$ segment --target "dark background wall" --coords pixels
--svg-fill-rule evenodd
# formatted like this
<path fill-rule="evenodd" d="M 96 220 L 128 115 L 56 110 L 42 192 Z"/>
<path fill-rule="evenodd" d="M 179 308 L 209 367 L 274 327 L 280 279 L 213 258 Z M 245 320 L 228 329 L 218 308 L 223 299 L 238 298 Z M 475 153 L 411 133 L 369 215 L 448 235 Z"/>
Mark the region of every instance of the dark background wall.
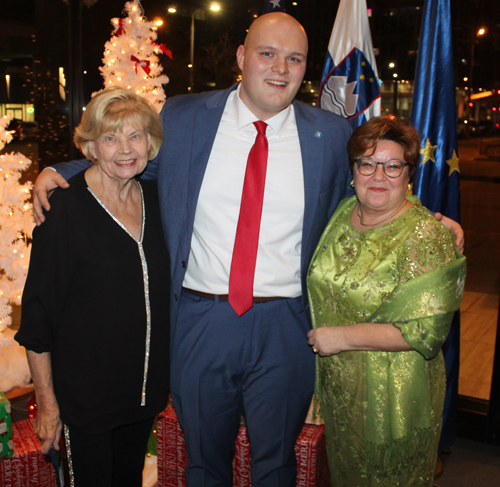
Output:
<path fill-rule="evenodd" d="M 63 67 L 67 77 L 66 91 L 71 94 L 70 61 L 76 56 L 70 55 L 70 25 L 67 2 L 60 0 L 1 0 L 0 17 L 0 103 L 34 103 L 36 116 L 40 129 L 41 154 L 45 164 L 67 157 L 70 134 L 68 119 L 68 104 L 59 97 L 58 67 Z M 194 92 L 227 87 L 234 83 L 238 75 L 234 54 L 254 16 L 262 13 L 264 0 L 221 0 L 222 11 L 218 13 L 206 13 L 205 20 L 196 20 Z M 468 84 L 462 79 L 471 73 L 471 49 L 474 44 L 474 89 L 500 89 L 500 2 L 487 0 L 451 0 L 456 86 L 460 88 Z M 366 0 L 372 12 L 370 23 L 379 72 L 381 80 L 391 80 L 393 71 L 387 65 L 395 61 L 400 79 L 413 79 L 418 46 L 423 0 Z M 173 61 L 162 54 L 160 60 L 171 82 L 165 86 L 167 96 L 188 92 L 191 12 L 197 8 L 205 7 L 211 2 L 199 0 L 143 0 L 142 4 L 149 21 L 159 16 L 166 22 L 158 31 L 158 42 L 167 44 L 174 54 Z M 103 81 L 98 68 L 102 65 L 104 45 L 112 33 L 111 18 L 122 16 L 125 0 L 98 0 L 90 7 L 82 6 L 81 86 L 83 103 L 90 99 L 92 93 L 102 88 Z M 286 0 L 287 11 L 301 22 L 308 33 L 310 44 L 306 80 L 319 82 L 339 0 L 297 0 L 297 6 Z M 7 73 L 11 75 L 11 91 L 8 99 L 4 80 Z M 475 35 L 477 28 L 483 25 L 489 29 L 480 40 Z M 175 3 L 179 11 L 175 14 L 167 14 L 167 6 Z"/>

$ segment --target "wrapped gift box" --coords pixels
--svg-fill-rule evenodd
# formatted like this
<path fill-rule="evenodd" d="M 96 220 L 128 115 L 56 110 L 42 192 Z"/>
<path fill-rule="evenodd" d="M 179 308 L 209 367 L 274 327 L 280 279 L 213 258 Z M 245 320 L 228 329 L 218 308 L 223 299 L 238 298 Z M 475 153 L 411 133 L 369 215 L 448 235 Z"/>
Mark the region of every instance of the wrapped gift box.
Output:
<path fill-rule="evenodd" d="M 316 425 L 306 424 L 303 428 L 296 444 L 295 448 L 297 459 L 297 487 L 329 487 L 329 472 L 326 454 L 326 448 L 323 425 Z"/>
<path fill-rule="evenodd" d="M 185 487 L 186 485 L 184 470 L 187 462 L 184 443 L 184 437 L 181 429 L 178 423 L 174 407 L 168 406 L 166 410 L 162 412 L 157 421 L 157 445 L 158 467 L 158 487 Z"/>
<path fill-rule="evenodd" d="M 14 423 L 12 427 L 13 433 L 13 458 L 4 458 L 0 460 L 0 487 L 56 487 L 56 481 L 53 470 L 49 457 L 41 453 L 41 445 L 35 434 L 33 424 L 34 419 L 28 419 Z"/>
<path fill-rule="evenodd" d="M 12 429 L 11 408 L 10 403 L 6 396 L 0 391 L 0 458 L 7 458 L 12 457 L 13 453 L 12 433 Z"/>
<path fill-rule="evenodd" d="M 183 433 L 178 423 L 174 408 L 170 406 L 160 415 L 157 425 L 158 477 L 158 487 L 186 487 L 184 470 L 186 465 L 186 458 Z M 297 441 L 296 449 L 298 471 L 297 476 L 297 487 L 329 487 L 329 473 L 327 464 L 323 425 L 307 425 L 306 423 Z M 241 425 L 235 448 L 235 457 L 233 463 L 233 486 L 238 487 L 251 487 L 250 474 L 250 446 L 246 433 L 246 427 Z"/>

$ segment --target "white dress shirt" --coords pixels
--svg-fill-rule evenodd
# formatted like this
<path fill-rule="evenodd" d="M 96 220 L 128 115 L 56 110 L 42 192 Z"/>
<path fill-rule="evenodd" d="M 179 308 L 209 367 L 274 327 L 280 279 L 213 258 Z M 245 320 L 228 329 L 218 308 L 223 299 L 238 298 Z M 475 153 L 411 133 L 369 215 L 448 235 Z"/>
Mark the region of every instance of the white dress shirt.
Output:
<path fill-rule="evenodd" d="M 248 154 L 255 141 L 257 131 L 253 123 L 258 120 L 239 98 L 239 88 L 229 95 L 217 132 L 204 176 L 197 204 L 189 260 L 183 284 L 185 288 L 213 294 L 228 294 L 230 268 L 238 220 Z M 304 207 L 304 184 L 302 160 L 294 109 L 292 105 L 266 122 L 269 151 L 254 284 L 254 296 L 271 296 L 296 297 L 301 295 L 300 262 Z"/>

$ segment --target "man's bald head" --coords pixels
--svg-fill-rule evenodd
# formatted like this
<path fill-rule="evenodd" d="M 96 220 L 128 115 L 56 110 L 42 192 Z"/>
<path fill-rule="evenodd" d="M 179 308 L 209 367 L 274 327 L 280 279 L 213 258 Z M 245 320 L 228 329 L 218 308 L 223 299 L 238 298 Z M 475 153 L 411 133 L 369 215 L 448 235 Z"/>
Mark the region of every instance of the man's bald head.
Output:
<path fill-rule="evenodd" d="M 254 114 L 262 120 L 268 119 L 275 115 L 288 106 L 293 100 L 300 86 L 305 72 L 308 46 L 307 36 L 301 24 L 291 16 L 282 12 L 276 12 L 263 15 L 257 18 L 251 25 L 243 45 L 238 48 L 237 55 L 238 64 L 242 72 L 242 81 L 240 95 L 243 102 Z"/>

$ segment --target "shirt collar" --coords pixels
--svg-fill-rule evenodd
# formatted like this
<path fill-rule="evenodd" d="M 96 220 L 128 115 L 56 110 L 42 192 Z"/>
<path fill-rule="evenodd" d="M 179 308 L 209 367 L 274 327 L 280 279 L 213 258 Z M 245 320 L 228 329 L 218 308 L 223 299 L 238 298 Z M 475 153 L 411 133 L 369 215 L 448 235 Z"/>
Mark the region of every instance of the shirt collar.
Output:
<path fill-rule="evenodd" d="M 259 120 L 248 108 L 241 99 L 239 95 L 241 85 L 239 85 L 233 97 L 231 110 L 234 110 L 234 115 L 236 118 L 236 122 L 238 130 Z M 285 128 L 287 123 L 292 121 L 294 116 L 294 111 L 293 104 L 290 104 L 289 106 L 271 118 L 265 121 L 273 130 L 278 136 L 281 136 Z"/>

